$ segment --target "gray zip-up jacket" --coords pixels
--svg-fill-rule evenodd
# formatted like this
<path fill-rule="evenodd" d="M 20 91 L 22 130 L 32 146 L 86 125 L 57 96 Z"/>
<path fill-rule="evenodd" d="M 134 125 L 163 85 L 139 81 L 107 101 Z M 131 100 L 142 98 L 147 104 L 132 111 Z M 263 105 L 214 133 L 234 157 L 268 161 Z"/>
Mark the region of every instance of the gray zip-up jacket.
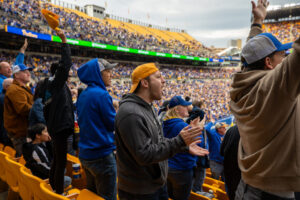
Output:
<path fill-rule="evenodd" d="M 116 144 L 117 150 L 118 188 L 126 192 L 134 194 L 150 194 L 154 193 L 166 183 L 168 163 L 167 165 L 167 159 L 179 152 L 186 151 L 186 146 L 180 135 L 171 139 L 164 138 L 162 128 L 157 118 L 157 115 L 152 106 L 136 95 L 134 94 L 128 94 L 120 103 L 120 107 L 115 119 Z"/>

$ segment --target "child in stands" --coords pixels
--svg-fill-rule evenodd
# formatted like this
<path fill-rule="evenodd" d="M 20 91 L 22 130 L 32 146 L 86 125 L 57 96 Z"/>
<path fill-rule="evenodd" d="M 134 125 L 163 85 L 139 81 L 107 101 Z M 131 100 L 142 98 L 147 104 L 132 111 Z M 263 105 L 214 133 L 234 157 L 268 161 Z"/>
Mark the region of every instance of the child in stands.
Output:
<path fill-rule="evenodd" d="M 50 140 L 51 142 L 51 138 L 48 133 L 46 125 L 42 124 L 43 123 L 39 123 L 29 127 L 28 132 L 28 137 L 33 141 L 29 142 L 28 142 L 23 145 L 23 155 L 26 162 L 25 166 L 31 170 L 32 174 L 42 179 L 46 179 L 49 178 L 50 169 L 52 160 L 52 150 Z M 65 176 L 64 181 L 64 188 L 68 187 L 71 183 L 71 178 L 67 176 Z"/>

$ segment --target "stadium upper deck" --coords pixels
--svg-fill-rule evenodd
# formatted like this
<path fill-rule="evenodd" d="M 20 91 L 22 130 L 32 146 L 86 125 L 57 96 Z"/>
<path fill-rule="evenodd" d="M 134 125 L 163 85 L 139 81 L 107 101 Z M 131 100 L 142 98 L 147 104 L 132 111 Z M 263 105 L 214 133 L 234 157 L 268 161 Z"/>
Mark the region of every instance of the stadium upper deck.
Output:
<path fill-rule="evenodd" d="M 166 53 L 186 55 L 190 56 L 209 57 L 214 57 L 209 48 L 207 48 L 186 33 L 173 32 L 156 29 L 123 22 L 111 19 L 106 19 L 102 20 L 97 18 L 90 17 L 79 11 L 61 7 L 50 3 L 48 1 L 26 0 L 16 1 L 6 0 L 4 1 L 0 1 L 1 9 L 1 14 L 0 23 L 8 25 L 35 31 L 42 33 L 46 33 L 53 34 L 52 30 L 50 30 L 46 22 L 42 17 L 40 11 L 43 8 L 49 9 L 59 15 L 60 15 L 60 26 L 67 30 L 67 37 L 77 39 L 102 43 L 107 44 L 144 50 L 154 51 Z"/>
<path fill-rule="evenodd" d="M 295 4 L 297 5 L 291 6 L 287 5 L 276 9 L 272 9 L 269 11 L 265 21 L 264 22 L 263 28 L 265 32 L 269 32 L 277 36 L 280 41 L 284 43 L 291 42 L 293 41 L 300 36 L 300 3 L 299 5 Z"/>

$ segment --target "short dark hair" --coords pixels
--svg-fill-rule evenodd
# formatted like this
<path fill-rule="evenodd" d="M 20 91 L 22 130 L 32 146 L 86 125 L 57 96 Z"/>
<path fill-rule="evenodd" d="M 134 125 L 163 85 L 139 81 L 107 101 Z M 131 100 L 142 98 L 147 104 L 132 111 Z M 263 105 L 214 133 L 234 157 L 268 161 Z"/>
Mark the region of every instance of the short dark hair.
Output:
<path fill-rule="evenodd" d="M 241 61 L 243 66 L 242 67 L 243 70 L 244 68 L 248 70 L 248 71 L 253 70 L 263 70 L 265 66 L 265 59 L 268 57 L 273 58 L 273 57 L 277 51 L 274 51 L 274 52 L 259 60 L 253 63 L 249 64 L 245 64 L 246 62 L 245 58 L 241 56 Z"/>
<path fill-rule="evenodd" d="M 38 123 L 28 128 L 28 136 L 33 142 L 36 138 L 36 135 L 41 135 L 43 130 L 46 128 L 46 125 L 41 123 Z"/>
<path fill-rule="evenodd" d="M 186 96 L 185 99 L 185 101 L 190 101 L 192 99 L 188 96 Z"/>

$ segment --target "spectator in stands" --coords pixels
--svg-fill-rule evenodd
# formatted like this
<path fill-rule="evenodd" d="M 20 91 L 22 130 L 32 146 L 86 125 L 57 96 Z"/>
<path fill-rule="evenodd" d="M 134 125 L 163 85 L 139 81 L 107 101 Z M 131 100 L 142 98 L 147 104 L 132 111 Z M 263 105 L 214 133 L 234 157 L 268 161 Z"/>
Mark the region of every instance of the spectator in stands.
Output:
<path fill-rule="evenodd" d="M 186 152 L 187 153 L 177 153 L 172 157 L 168 159 L 168 172 L 167 185 L 169 197 L 176 200 L 187 200 L 189 197 L 191 191 L 194 174 L 194 168 L 196 167 L 196 163 L 197 157 Z M 189 116 L 188 107 L 193 104 L 185 100 L 180 96 L 175 96 L 170 100 L 169 107 L 163 122 L 163 130 L 165 138 L 174 138 L 179 134 L 181 130 L 189 125 L 183 119 Z M 199 117 L 190 122 L 191 127 L 201 126 L 199 123 Z M 204 124 L 204 120 L 202 124 L 202 129 Z"/>
<path fill-rule="evenodd" d="M 161 124 L 163 124 L 163 121 L 167 112 L 169 109 L 169 102 L 171 101 L 167 100 L 165 101 L 164 101 L 158 113 L 158 119 Z"/>
<path fill-rule="evenodd" d="M 222 142 L 220 151 L 222 156 L 224 157 L 223 165 L 224 167 L 224 175 L 227 193 L 230 200 L 234 200 L 235 198 L 235 194 L 236 190 L 241 178 L 241 172 L 238 165 L 238 147 L 240 139 L 240 137 L 237 125 L 234 126 L 229 128 L 226 133 Z"/>
<path fill-rule="evenodd" d="M 46 125 L 39 123 L 38 123 L 28 128 L 30 129 L 28 131 L 28 136 L 31 140 L 31 142 L 25 143 L 23 146 L 23 155 L 26 162 L 25 166 L 31 170 L 32 174 L 42 179 L 47 179 L 49 178 L 51 162 L 52 162 L 52 150 L 51 143 L 48 141 L 51 141 L 51 138 L 48 133 Z M 64 188 L 68 187 L 71 183 L 72 179 L 70 177 L 66 176 L 64 178 Z"/>
<path fill-rule="evenodd" d="M 28 115 L 33 103 L 33 96 L 30 89 L 27 85 L 30 81 L 31 77 L 28 67 L 23 64 L 20 64 L 13 66 L 12 70 L 13 76 L 13 83 L 8 87 L 5 95 L 4 104 L 4 127 L 7 131 L 9 137 L 16 151 L 16 157 L 22 156 L 22 145 L 26 142 L 26 138 L 28 125 Z"/>
<path fill-rule="evenodd" d="M 44 106 L 42 100 L 43 102 L 43 94 L 45 91 L 43 87 L 42 89 L 43 83 L 43 81 L 39 81 L 36 86 L 33 98 L 34 102 L 31 109 L 29 113 L 29 125 L 30 127 L 38 123 L 46 124 L 45 117 L 44 119 L 44 114 L 43 110 Z"/>
<path fill-rule="evenodd" d="M 204 182 L 206 174 L 206 168 L 209 168 L 209 160 L 207 155 L 203 155 L 205 156 L 198 156 L 197 158 L 196 167 L 194 170 L 194 177 L 193 182 L 192 191 L 196 192 L 205 196 L 206 194 L 204 193 L 203 195 L 203 190 L 202 186 Z M 201 148 L 208 149 L 207 136 L 205 129 L 202 134 L 200 136 L 201 143 L 199 144 Z M 205 120 L 204 118 L 203 120 Z"/>
<path fill-rule="evenodd" d="M 221 175 L 223 181 L 224 176 L 223 173 L 223 161 L 224 157 L 220 155 L 220 147 L 226 131 L 226 127 L 225 123 L 216 123 L 215 125 L 215 129 L 214 131 L 212 126 L 211 128 L 212 123 L 211 123 L 206 126 L 206 131 L 208 140 L 210 155 L 209 154 L 210 165 L 212 176 L 212 178 L 219 180 L 219 179 Z"/>
<path fill-rule="evenodd" d="M 206 168 L 209 168 L 209 162 L 208 157 L 206 154 L 205 156 L 201 156 L 197 158 L 197 161 L 196 166 L 194 170 L 194 177 L 192 189 L 195 192 L 202 192 L 202 186 L 204 182 L 206 170 Z M 194 100 L 192 104 L 193 106 L 192 111 L 189 112 L 189 117 L 186 121 L 188 124 L 193 120 L 199 117 L 201 121 L 206 119 L 204 119 L 205 115 L 205 113 L 201 108 L 203 103 L 202 101 Z M 201 147 L 205 149 L 208 149 L 207 140 L 207 136 L 205 131 L 205 129 L 200 137 L 201 141 L 200 146 Z"/>
<path fill-rule="evenodd" d="M 0 92 L 2 92 L 2 85 L 3 81 L 7 78 L 10 78 L 12 76 L 12 72 L 10 64 L 7 62 L 1 62 L 0 65 Z M 14 61 L 14 65 L 21 64 L 23 64 L 24 60 L 24 55 L 28 45 L 27 40 L 26 38 L 24 44 L 20 50 L 20 52 L 17 57 L 15 63 Z"/>
<path fill-rule="evenodd" d="M 53 63 L 50 69 L 51 77 L 44 80 L 42 88 L 46 88 L 43 92 L 44 114 L 48 130 L 52 139 L 53 147 L 53 161 L 51 167 L 49 181 L 53 189 L 57 194 L 62 194 L 64 190 L 63 183 L 64 185 L 64 171 L 66 166 L 67 144 L 67 139 L 70 135 L 74 134 L 74 111 L 71 93 L 66 83 L 67 79 L 68 79 L 69 71 L 72 65 L 70 48 L 67 42 L 66 37 L 62 30 L 57 30 L 56 33 L 62 39 L 61 60 L 59 63 Z"/>
<path fill-rule="evenodd" d="M 236 119 L 241 139 L 240 138 L 238 157 L 239 164 L 242 174 L 242 179 L 238 187 L 235 199 L 294 199 L 294 191 L 299 191 L 300 179 L 298 175 L 300 170 L 299 163 L 300 158 L 299 149 L 299 144 L 300 136 L 299 132 L 300 126 L 297 122 L 299 118 L 300 112 L 299 93 L 300 95 L 300 70 L 299 66 L 300 58 L 300 38 L 297 39 L 293 45 L 294 51 L 285 58 L 285 50 L 291 48 L 292 44 L 282 44 L 272 35 L 267 33 L 259 34 L 262 32 L 261 25 L 266 15 L 266 10 L 268 3 L 266 0 L 260 0 L 257 5 L 252 3 L 254 19 L 249 36 L 250 39 L 242 50 L 243 71 L 234 75 L 232 84 L 230 108 Z M 274 113 L 274 108 L 279 108 L 276 113 Z"/>
<path fill-rule="evenodd" d="M 80 129 L 79 148 L 79 157 L 86 174 L 87 180 L 87 188 L 102 197 L 108 200 L 116 200 L 116 161 L 113 152 L 115 150 L 114 129 L 114 122 L 116 113 L 113 104 L 112 98 L 105 88 L 111 85 L 111 78 L 112 70 L 118 63 L 112 64 L 103 59 L 93 59 L 81 66 L 77 72 L 80 80 L 89 86 L 80 94 L 77 104 L 78 121 Z"/>
<path fill-rule="evenodd" d="M 8 87 L 12 84 L 13 80 L 12 78 L 7 78 L 3 81 L 2 86 L 3 89 L 2 92 L 0 95 L 0 143 L 4 144 L 6 146 L 12 146 L 12 143 L 10 139 L 8 138 L 6 129 L 4 127 L 4 115 L 3 117 L 4 111 L 4 100 L 6 91 Z"/>
<path fill-rule="evenodd" d="M 1 62 L 0 65 L 0 82 L 1 86 L 0 87 L 0 91 L 2 91 L 2 84 L 5 79 L 11 77 L 12 75 L 11 67 L 9 63 L 7 62 Z"/>
<path fill-rule="evenodd" d="M 118 186 L 120 200 L 129 199 L 168 199 L 166 194 L 165 187 L 167 175 L 167 159 L 180 152 L 189 152 L 192 154 L 201 156 L 209 153 L 201 148 L 196 143 L 200 142 L 195 137 L 201 134 L 201 127 L 190 128 L 186 127 L 175 137 L 171 139 L 164 138 L 161 126 L 157 118 L 157 114 L 152 106 L 153 100 L 160 100 L 162 97 L 162 89 L 165 81 L 160 72 L 153 62 L 138 66 L 132 73 L 132 86 L 129 94 L 124 97 L 120 104 L 119 110 L 116 116 L 115 125 L 117 152 Z"/>
<path fill-rule="evenodd" d="M 203 117 L 204 119 L 205 113 L 201 108 L 201 107 L 203 103 L 202 101 L 193 101 L 193 104 L 192 102 L 193 107 L 191 111 L 189 112 L 189 116 L 187 120 L 188 125 L 190 122 L 198 117 L 200 118 L 200 121 L 202 121 Z"/>

